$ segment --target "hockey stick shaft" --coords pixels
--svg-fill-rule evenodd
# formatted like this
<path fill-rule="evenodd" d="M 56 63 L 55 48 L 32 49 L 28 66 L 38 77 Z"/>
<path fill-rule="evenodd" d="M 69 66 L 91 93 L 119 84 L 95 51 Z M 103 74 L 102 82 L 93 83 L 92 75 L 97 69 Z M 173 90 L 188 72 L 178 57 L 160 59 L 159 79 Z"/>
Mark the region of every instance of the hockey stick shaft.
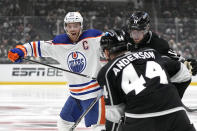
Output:
<path fill-rule="evenodd" d="M 74 74 L 88 78 L 90 78 L 94 80 L 96 80 L 96 78 L 83 74 L 78 73 L 74 72 L 72 72 L 68 70 L 54 66 L 43 63 L 36 61 L 25 58 L 23 58 L 24 60 L 35 63 L 39 64 L 50 67 L 60 70 L 70 73 Z"/>
<path fill-rule="evenodd" d="M 183 104 L 183 106 L 187 112 L 196 112 L 197 110 L 197 108 L 190 108 L 186 106 Z"/>
<path fill-rule="evenodd" d="M 93 107 L 103 95 L 103 89 L 100 94 L 93 100 L 95 101 L 92 101 L 92 102 L 89 106 L 82 114 L 77 120 L 71 128 L 70 131 L 74 131 L 74 130 L 81 121 Z"/>

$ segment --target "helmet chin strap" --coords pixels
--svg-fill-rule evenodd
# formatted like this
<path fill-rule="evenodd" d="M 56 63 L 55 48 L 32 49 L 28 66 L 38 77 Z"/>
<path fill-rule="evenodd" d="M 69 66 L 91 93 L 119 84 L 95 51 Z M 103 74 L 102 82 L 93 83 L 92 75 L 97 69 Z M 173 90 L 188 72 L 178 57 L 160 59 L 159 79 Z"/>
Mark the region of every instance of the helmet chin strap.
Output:
<path fill-rule="evenodd" d="M 144 36 L 145 35 L 149 32 L 150 25 L 148 24 L 145 30 Z"/>

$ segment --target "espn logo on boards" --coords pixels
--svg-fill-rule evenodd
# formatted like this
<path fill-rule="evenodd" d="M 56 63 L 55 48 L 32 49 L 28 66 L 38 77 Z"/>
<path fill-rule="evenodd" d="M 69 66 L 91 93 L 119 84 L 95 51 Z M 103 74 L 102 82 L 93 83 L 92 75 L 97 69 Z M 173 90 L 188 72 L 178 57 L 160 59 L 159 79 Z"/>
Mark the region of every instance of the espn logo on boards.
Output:
<path fill-rule="evenodd" d="M 39 68 L 41 67 L 37 68 L 29 68 L 27 67 L 23 68 L 25 67 L 21 68 L 16 68 L 14 67 L 12 71 L 12 76 L 30 76 L 28 77 L 33 76 L 63 76 L 63 72 L 59 70 L 52 68 Z"/>

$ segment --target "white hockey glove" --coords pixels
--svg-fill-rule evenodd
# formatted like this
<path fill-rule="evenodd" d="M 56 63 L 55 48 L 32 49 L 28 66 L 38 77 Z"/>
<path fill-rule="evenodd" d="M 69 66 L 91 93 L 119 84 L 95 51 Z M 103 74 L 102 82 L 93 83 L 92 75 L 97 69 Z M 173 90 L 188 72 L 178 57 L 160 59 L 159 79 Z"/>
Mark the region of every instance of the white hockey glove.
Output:
<path fill-rule="evenodd" d="M 122 103 L 118 105 L 110 106 L 106 105 L 106 119 L 109 121 L 113 122 L 118 123 L 123 115 L 124 115 L 125 106 L 126 105 Z"/>

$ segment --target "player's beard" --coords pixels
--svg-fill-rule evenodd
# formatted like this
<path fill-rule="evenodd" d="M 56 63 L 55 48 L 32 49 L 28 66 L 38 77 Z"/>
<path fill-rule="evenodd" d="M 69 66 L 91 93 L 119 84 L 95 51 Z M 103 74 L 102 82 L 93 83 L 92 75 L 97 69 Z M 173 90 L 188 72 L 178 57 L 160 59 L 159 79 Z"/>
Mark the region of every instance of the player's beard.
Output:
<path fill-rule="evenodd" d="M 69 38 L 73 41 L 71 42 L 76 42 L 78 40 L 80 33 L 80 32 L 77 33 L 73 32 L 72 33 L 68 33 Z"/>

